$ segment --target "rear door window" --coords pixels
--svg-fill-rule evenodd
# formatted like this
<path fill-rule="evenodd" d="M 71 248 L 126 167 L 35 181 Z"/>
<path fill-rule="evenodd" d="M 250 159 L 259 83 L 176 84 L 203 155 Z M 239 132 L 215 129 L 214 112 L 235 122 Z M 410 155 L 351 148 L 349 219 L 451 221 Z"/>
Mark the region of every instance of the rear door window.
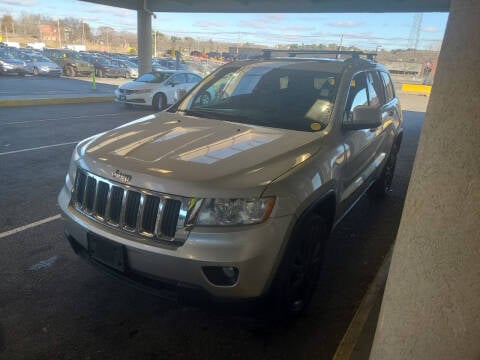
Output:
<path fill-rule="evenodd" d="M 389 75 L 385 72 L 381 71 L 379 73 L 383 81 L 385 88 L 385 93 L 386 101 L 387 103 L 391 101 L 395 96 L 394 87 L 393 89 L 393 84 Z"/>

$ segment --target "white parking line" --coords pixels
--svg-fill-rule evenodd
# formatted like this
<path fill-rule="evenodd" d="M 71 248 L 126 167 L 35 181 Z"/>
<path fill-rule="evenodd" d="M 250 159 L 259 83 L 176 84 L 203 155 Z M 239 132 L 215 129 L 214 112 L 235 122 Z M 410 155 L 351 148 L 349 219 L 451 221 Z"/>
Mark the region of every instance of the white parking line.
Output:
<path fill-rule="evenodd" d="M 124 113 L 110 113 L 108 114 L 87 115 L 75 116 L 64 117 L 58 118 L 48 119 L 32 120 L 22 121 L 18 121 L 6 123 L 0 123 L 0 126 L 5 125 L 25 124 L 28 123 L 44 122 L 53 121 L 65 120 L 76 119 L 86 118 L 103 117 L 121 115 Z"/>
<path fill-rule="evenodd" d="M 0 239 L 3 238 L 7 237 L 14 234 L 36 227 L 43 224 L 51 222 L 57 220 L 61 218 L 61 214 L 57 214 L 57 215 L 40 220 L 11 230 L 1 233 L 0 234 Z"/>
<path fill-rule="evenodd" d="M 0 156 L 8 155 L 13 154 L 24 152 L 39 150 L 49 148 L 63 146 L 75 144 L 79 143 L 77 142 L 79 141 L 76 141 L 72 142 L 64 143 L 49 145 L 32 148 L 17 150 L 6 152 L 4 152 L 0 153 Z"/>
<path fill-rule="evenodd" d="M 363 298 L 348 328 L 336 350 L 332 360 L 348 360 L 350 359 L 369 317 L 371 311 L 382 292 L 385 283 L 387 278 L 393 250 L 393 244 L 384 259 L 383 262 Z"/>

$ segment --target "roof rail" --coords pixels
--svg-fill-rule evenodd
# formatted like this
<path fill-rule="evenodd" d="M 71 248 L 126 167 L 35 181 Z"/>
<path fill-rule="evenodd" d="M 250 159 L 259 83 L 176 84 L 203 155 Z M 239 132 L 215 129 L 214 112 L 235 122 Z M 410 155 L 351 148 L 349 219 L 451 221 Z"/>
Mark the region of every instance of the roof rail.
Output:
<path fill-rule="evenodd" d="M 287 50 L 267 49 L 263 49 L 263 55 L 264 59 L 268 60 L 272 58 L 272 53 L 281 53 L 288 54 L 289 57 L 296 57 L 296 55 L 301 54 L 303 55 L 308 54 L 336 55 L 337 60 L 340 55 L 350 55 L 354 59 L 358 59 L 362 56 L 364 56 L 369 60 L 373 60 L 378 53 L 368 53 L 361 51 L 325 50 Z"/>

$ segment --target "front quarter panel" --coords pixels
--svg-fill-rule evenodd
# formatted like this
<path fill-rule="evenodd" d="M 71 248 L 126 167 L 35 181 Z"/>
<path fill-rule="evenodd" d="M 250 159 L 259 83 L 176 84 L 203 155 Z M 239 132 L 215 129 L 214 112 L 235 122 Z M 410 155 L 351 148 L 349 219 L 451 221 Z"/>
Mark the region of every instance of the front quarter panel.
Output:
<path fill-rule="evenodd" d="M 263 196 L 276 196 L 277 200 L 274 212 L 275 216 L 282 216 L 295 214 L 298 217 L 314 202 L 331 191 L 337 191 L 337 179 L 342 165 L 345 160 L 346 156 L 343 145 L 335 143 L 334 139 L 327 140 L 325 137 L 325 141 L 319 145 L 319 150 L 307 160 L 293 168 L 271 183 L 266 189 Z"/>

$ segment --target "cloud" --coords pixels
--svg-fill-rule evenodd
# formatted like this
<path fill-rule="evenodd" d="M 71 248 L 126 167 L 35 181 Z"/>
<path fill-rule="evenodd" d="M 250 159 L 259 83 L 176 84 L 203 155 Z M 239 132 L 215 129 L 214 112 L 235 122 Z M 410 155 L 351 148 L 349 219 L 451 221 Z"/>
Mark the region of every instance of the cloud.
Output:
<path fill-rule="evenodd" d="M 315 29 L 315 27 L 311 27 L 299 25 L 291 25 L 289 26 L 282 26 L 278 27 L 279 30 L 288 31 L 303 31 L 301 32 L 307 31 L 311 31 Z"/>
<path fill-rule="evenodd" d="M 263 29 L 267 27 L 267 23 L 260 21 L 257 19 L 244 19 L 246 20 L 241 20 L 239 23 L 240 26 L 244 27 L 248 27 L 258 29 Z"/>
<path fill-rule="evenodd" d="M 0 4 L 12 5 L 19 6 L 28 7 L 33 6 L 37 4 L 37 1 L 35 0 L 0 0 Z"/>
<path fill-rule="evenodd" d="M 195 26 L 204 29 L 217 28 L 221 27 L 225 27 L 229 24 L 225 21 L 218 21 L 208 20 L 199 20 L 194 23 Z"/>
<path fill-rule="evenodd" d="M 88 13 L 96 14 L 98 13 L 107 14 L 110 16 L 126 18 L 132 17 L 136 18 L 136 14 L 135 11 L 127 9 L 101 5 L 95 5 L 93 6 L 88 6 L 84 11 Z"/>
<path fill-rule="evenodd" d="M 287 18 L 287 14 L 264 14 L 251 19 L 245 19 L 240 21 L 238 25 L 259 29 L 263 29 L 271 26 L 271 24 L 283 22 Z"/>
<path fill-rule="evenodd" d="M 331 22 L 328 22 L 327 25 L 334 27 L 339 27 L 348 28 L 357 27 L 363 24 L 362 22 L 354 21 L 335 21 Z"/>
<path fill-rule="evenodd" d="M 425 26 L 427 27 L 422 27 L 421 30 L 423 32 L 432 33 L 436 33 L 440 30 L 434 26 Z"/>
<path fill-rule="evenodd" d="M 260 17 L 262 21 L 264 21 L 269 23 L 276 22 L 280 22 L 286 19 L 286 14 L 265 14 Z"/>

